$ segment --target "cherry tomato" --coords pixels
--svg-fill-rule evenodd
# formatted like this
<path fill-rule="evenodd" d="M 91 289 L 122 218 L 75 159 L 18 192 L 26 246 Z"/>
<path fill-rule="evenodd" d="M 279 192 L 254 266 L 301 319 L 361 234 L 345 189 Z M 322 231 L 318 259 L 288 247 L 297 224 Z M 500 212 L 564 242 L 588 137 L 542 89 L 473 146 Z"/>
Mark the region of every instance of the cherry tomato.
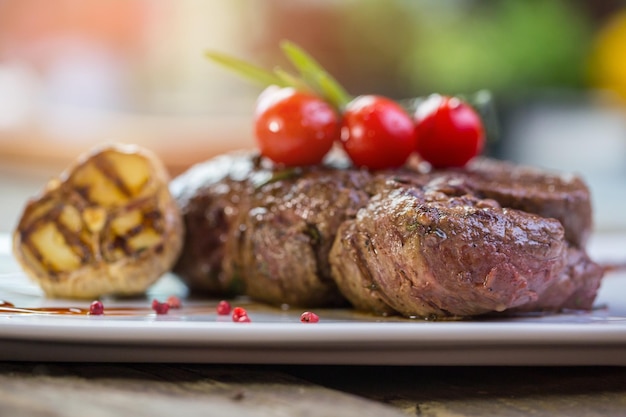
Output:
<path fill-rule="evenodd" d="M 456 167 L 461 167 L 482 151 L 485 140 L 484 128 L 480 117 L 471 106 L 457 98 L 438 95 L 432 95 L 418 107 L 415 113 L 416 131 L 416 150 L 418 154 L 435 168 Z"/>
<path fill-rule="evenodd" d="M 341 141 L 346 152 L 356 166 L 372 169 L 381 169 L 398 167 L 404 164 L 409 156 L 414 150 L 414 123 L 410 117 L 399 104 L 388 98 L 372 95 L 355 97 L 346 107 L 343 117 L 341 136 Z"/>
<path fill-rule="evenodd" d="M 262 154 L 276 163 L 288 166 L 313 165 L 321 162 L 339 136 L 340 132 L 339 116 L 335 110 L 327 103 L 317 96 L 288 87 L 282 88 L 270 86 L 258 97 L 255 114 L 255 132 L 258 145 Z"/>

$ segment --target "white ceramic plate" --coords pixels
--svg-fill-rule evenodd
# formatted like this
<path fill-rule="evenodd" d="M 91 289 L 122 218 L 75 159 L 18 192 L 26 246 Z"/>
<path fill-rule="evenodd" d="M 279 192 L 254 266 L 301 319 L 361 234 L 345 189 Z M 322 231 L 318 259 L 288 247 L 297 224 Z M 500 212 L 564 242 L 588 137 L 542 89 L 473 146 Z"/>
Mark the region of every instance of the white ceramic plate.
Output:
<path fill-rule="evenodd" d="M 168 275 L 151 289 L 147 297 L 139 300 L 105 300 L 105 307 L 129 307 L 142 309 L 129 315 L 113 316 L 70 316 L 35 314 L 0 314 L 0 360 L 55 361 L 104 361 L 228 363 L 352 364 L 385 365 L 626 365 L 626 272 L 607 274 L 593 312 L 458 322 L 429 322 L 395 318 L 387 319 L 359 314 L 349 310 L 317 310 L 322 320 L 315 324 L 299 323 L 300 309 L 274 309 L 240 300 L 233 301 L 248 308 L 252 323 L 235 323 L 214 313 L 217 300 L 184 300 L 184 307 L 161 317 L 149 310 L 150 299 L 174 294 L 185 297 L 185 287 Z M 37 287 L 29 282 L 9 255 L 9 239 L 0 235 L 0 297 L 20 307 L 88 307 L 88 302 L 45 299 Z M 595 237 L 589 250 L 597 261 L 626 261 L 626 235 Z"/>

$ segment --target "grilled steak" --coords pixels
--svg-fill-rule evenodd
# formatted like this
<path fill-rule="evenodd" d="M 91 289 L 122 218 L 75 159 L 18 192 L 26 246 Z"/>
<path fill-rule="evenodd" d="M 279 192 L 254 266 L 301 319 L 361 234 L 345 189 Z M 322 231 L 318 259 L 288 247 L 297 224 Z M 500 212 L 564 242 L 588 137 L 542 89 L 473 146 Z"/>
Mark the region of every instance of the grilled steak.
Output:
<path fill-rule="evenodd" d="M 537 300 L 514 309 L 513 311 L 558 311 L 563 309 L 586 310 L 591 309 L 601 283 L 603 272 L 602 267 L 591 260 L 583 250 L 571 247 L 567 249 L 566 266 L 561 272 L 557 280 L 551 282 L 546 290 L 541 293 Z"/>
<path fill-rule="evenodd" d="M 183 251 L 173 271 L 179 274 L 192 290 L 198 290 L 218 295 L 238 294 L 242 292 L 242 281 L 233 271 L 238 255 L 238 238 L 244 218 L 249 212 L 253 190 L 251 185 L 253 173 L 262 171 L 248 154 L 241 153 L 219 156 L 205 163 L 196 165 L 170 183 L 170 189 L 181 207 L 186 231 Z"/>
<path fill-rule="evenodd" d="M 495 311 L 556 310 L 573 307 L 589 308 L 595 296 L 603 271 L 585 255 L 584 244 L 591 228 L 591 209 L 588 190 L 581 180 L 481 158 L 464 169 L 420 172 L 419 167 L 409 165 L 405 169 L 372 173 L 334 164 L 307 168 L 278 170 L 251 154 L 230 154 L 200 164 L 174 180 L 170 189 L 181 205 L 187 228 L 185 250 L 174 270 L 190 287 L 216 294 L 242 293 L 268 303 L 307 306 L 336 305 L 346 298 L 358 309 L 382 313 L 398 313 L 408 316 L 467 316 Z"/>
<path fill-rule="evenodd" d="M 536 168 L 488 158 L 476 158 L 463 169 L 436 170 L 431 172 L 421 172 L 418 165 L 408 165 L 412 170 L 420 174 L 412 182 L 429 189 L 442 191 L 449 195 L 462 195 L 468 193 L 484 198 L 494 199 L 504 207 L 513 208 L 542 216 L 559 220 L 564 226 L 566 239 L 575 246 L 584 248 L 592 228 L 592 211 L 590 193 L 588 188 L 582 179 L 575 175 L 550 172 Z"/>
<path fill-rule="evenodd" d="M 370 196 L 362 190 L 371 178 L 367 171 L 315 167 L 272 171 L 259 159 L 246 154 L 219 157 L 195 167 L 172 182 L 171 188 L 181 205 L 187 229 L 184 252 L 174 269 L 193 289 L 206 290 L 215 294 L 231 294 L 244 293 L 256 299 L 273 304 L 291 304 L 305 306 L 330 305 L 345 303 L 330 275 L 328 255 L 340 224 L 368 202 Z"/>
<path fill-rule="evenodd" d="M 245 220 L 245 235 L 241 246 L 240 271 L 245 283 L 246 294 L 256 299 L 276 304 L 284 303 L 305 306 L 313 306 L 325 304 L 336 304 L 343 300 L 330 274 L 329 253 L 339 227 L 346 219 L 353 217 L 358 209 L 367 203 L 369 196 L 361 189 L 369 178 L 367 171 L 311 169 L 299 173 L 294 177 L 278 181 L 265 187 L 271 187 L 273 191 L 268 197 L 261 189 L 257 194 L 253 206 Z"/>
<path fill-rule="evenodd" d="M 482 197 L 495 199 L 503 206 L 538 214 L 543 217 L 558 219 L 563 224 L 566 239 L 575 246 L 582 247 L 586 244 L 592 228 L 592 211 L 590 193 L 586 185 L 581 178 L 571 174 L 558 174 L 531 167 L 516 165 L 512 163 L 483 158 L 479 158 L 468 166 L 470 188 L 478 195 Z"/>
<path fill-rule="evenodd" d="M 563 227 L 558 221 L 511 209 L 503 209 L 495 201 L 481 200 L 472 196 L 449 197 L 442 193 L 412 188 L 399 188 L 373 198 L 368 206 L 359 212 L 357 218 L 344 224 L 330 255 L 334 273 L 342 293 L 355 305 L 368 310 L 383 312 L 395 311 L 408 316 L 470 316 L 495 311 L 502 311 L 536 301 L 539 295 L 554 282 L 558 280 L 566 264 L 567 246 L 563 238 Z"/>

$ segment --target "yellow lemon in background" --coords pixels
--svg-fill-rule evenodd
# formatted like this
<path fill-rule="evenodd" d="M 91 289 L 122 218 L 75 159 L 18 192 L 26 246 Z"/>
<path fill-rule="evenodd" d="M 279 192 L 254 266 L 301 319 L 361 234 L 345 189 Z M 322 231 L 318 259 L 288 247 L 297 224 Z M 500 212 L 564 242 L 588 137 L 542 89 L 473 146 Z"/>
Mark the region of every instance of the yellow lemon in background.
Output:
<path fill-rule="evenodd" d="M 614 15 L 598 33 L 596 37 L 590 61 L 591 81 L 593 87 L 614 92 L 623 100 L 626 102 L 626 9 Z"/>

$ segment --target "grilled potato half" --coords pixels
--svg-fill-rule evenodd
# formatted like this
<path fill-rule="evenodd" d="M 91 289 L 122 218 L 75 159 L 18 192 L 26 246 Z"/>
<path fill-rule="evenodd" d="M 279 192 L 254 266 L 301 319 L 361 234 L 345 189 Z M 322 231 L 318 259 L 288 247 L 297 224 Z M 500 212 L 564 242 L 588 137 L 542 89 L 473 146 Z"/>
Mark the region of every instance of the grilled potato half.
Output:
<path fill-rule="evenodd" d="M 62 298 L 94 298 L 106 295 L 140 295 L 163 274 L 171 268 L 178 257 L 182 247 L 184 228 L 179 208 L 168 190 L 169 177 L 161 162 L 150 152 L 136 146 L 115 144 L 97 148 L 82 156 L 58 178 L 51 180 L 41 194 L 28 202 L 13 234 L 13 247 L 14 255 L 26 273 L 39 284 L 47 296 Z"/>

